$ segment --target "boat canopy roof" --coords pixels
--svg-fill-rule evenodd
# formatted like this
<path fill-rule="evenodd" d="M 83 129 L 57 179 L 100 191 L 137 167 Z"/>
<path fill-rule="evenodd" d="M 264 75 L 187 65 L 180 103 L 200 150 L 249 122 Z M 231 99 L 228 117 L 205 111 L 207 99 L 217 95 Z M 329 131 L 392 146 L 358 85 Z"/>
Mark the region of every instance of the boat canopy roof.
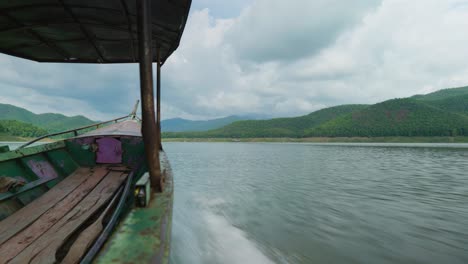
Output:
<path fill-rule="evenodd" d="M 136 0 L 14 0 L 0 2 L 0 52 L 14 56 L 41 62 L 76 63 L 125 63 L 138 62 L 138 44 L 136 8 Z M 187 20 L 191 0 L 151 0 L 152 28 L 152 43 L 154 51 L 159 47 L 162 64 L 178 46 Z M 157 52 L 153 52 L 153 61 L 157 61 Z"/>

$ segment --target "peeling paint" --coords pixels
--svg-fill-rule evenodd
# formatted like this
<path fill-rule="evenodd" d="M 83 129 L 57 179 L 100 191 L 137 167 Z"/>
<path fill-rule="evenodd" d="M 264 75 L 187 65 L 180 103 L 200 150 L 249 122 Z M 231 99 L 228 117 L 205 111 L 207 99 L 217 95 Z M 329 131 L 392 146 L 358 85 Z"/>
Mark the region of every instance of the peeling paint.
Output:
<path fill-rule="evenodd" d="M 122 155 L 123 151 L 122 148 L 122 144 L 120 140 L 110 137 L 103 137 L 105 138 L 97 139 L 96 141 L 98 145 L 98 148 L 96 162 L 99 163 L 104 163 L 117 164 L 122 163 Z"/>
<path fill-rule="evenodd" d="M 58 177 L 57 173 L 53 167 L 49 162 L 41 160 L 36 160 L 32 159 L 27 161 L 28 166 L 39 178 L 44 179 L 54 179 Z"/>
<path fill-rule="evenodd" d="M 172 220 L 173 190 L 172 173 L 168 162 L 164 153 L 161 153 L 161 160 L 166 166 L 166 187 L 163 193 L 153 193 L 151 201 L 148 207 L 144 208 L 132 208 L 126 217 L 124 217 L 104 247 L 95 261 L 97 263 L 169 263 Z"/>

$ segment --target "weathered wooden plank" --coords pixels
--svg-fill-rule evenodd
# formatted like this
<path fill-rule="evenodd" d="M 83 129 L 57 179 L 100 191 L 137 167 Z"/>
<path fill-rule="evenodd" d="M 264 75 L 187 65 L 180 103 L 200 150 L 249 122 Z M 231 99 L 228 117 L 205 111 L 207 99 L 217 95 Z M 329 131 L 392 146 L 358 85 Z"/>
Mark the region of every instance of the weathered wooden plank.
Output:
<path fill-rule="evenodd" d="M 55 179 L 56 178 L 43 178 L 32 182 L 28 183 L 21 187 L 17 188 L 18 189 L 14 192 L 9 192 L 1 193 L 0 196 L 0 201 L 6 200 L 7 199 L 13 196 L 17 195 L 34 188 L 38 186 L 46 183 Z"/>
<path fill-rule="evenodd" d="M 82 257 L 86 252 L 91 245 L 96 239 L 102 231 L 104 227 L 103 224 L 103 219 L 118 200 L 118 195 L 116 195 L 101 214 L 97 220 L 83 231 L 78 237 L 70 248 L 67 254 L 61 262 L 63 263 L 72 264 L 78 263 Z"/>
<path fill-rule="evenodd" d="M 84 181 L 75 189 L 72 192 L 50 208 L 35 221 L 12 237 L 0 246 L 0 255 L 4 259 L 8 260 L 13 258 L 19 254 L 20 252 L 31 244 L 62 218 L 96 187 L 97 184 L 108 174 L 108 169 L 100 167 L 102 168 L 97 168 L 93 171 L 89 171 L 85 181 Z M 32 203 L 37 205 L 37 201 Z"/>
<path fill-rule="evenodd" d="M 128 174 L 124 173 L 111 171 L 83 200 L 64 217 L 18 255 L 18 256 L 11 260 L 11 263 L 55 263 L 56 261 L 55 256 L 56 252 L 65 241 L 91 216 L 105 203 L 110 200 L 112 196 L 121 184 Z"/>
<path fill-rule="evenodd" d="M 163 193 L 152 193 L 152 197 L 148 207 L 132 209 L 120 222 L 113 232 L 111 237 L 105 244 L 92 263 L 101 264 L 114 263 L 116 259 L 120 263 L 167 263 L 169 258 L 169 250 L 171 234 L 173 194 L 173 180 L 171 167 L 164 152 L 161 152 L 161 166 L 164 170 L 166 181 L 166 185 Z"/>
<path fill-rule="evenodd" d="M 6 200 L 8 201 L 4 201 L 0 202 L 0 222 L 1 220 L 1 219 L 5 219 L 16 212 L 16 211 L 20 210 L 23 206 L 19 201 L 13 200 Z"/>
<path fill-rule="evenodd" d="M 65 147 L 65 142 L 63 141 L 58 141 L 56 142 L 51 143 L 35 146 L 29 147 L 8 152 L 2 153 L 0 153 L 0 161 L 6 161 L 12 159 L 28 156 L 47 151 L 52 150 L 63 148 Z"/>
<path fill-rule="evenodd" d="M 9 160 L 11 161 L 0 162 L 0 177 L 6 176 L 7 177 L 11 177 L 19 180 L 23 180 L 27 183 L 37 180 L 37 176 L 36 176 L 29 170 L 23 166 L 19 160 Z M 35 190 L 27 190 L 23 192 L 20 196 L 14 196 L 18 197 L 17 202 L 22 204 L 19 209 L 26 204 L 28 204 L 30 199 L 34 199 L 38 197 L 43 195 L 47 189 L 43 189 L 41 186 L 33 188 Z M 4 211 L 0 211 L 0 221 L 1 221 L 12 215 L 16 210 L 7 213 Z M 0 207 L 3 207 L 4 203 L 11 204 L 8 198 L 0 201 Z"/>
<path fill-rule="evenodd" d="M 27 205 L 7 218 L 0 222 L 0 245 L 2 244 L 11 237 L 29 225 L 50 208 L 55 205 L 91 175 L 88 168 L 79 168 L 78 170 L 58 184 L 57 186 L 40 197 L 33 203 Z"/>

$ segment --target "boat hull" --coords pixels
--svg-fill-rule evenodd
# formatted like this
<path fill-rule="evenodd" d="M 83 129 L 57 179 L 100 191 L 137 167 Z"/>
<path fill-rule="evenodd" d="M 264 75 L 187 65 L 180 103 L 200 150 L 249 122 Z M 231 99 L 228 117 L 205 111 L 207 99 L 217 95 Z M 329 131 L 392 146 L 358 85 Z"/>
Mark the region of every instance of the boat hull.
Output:
<path fill-rule="evenodd" d="M 137 181 L 149 170 L 145 157 L 145 147 L 141 136 L 139 121 L 129 120 L 87 133 L 79 137 L 3 153 L 0 153 L 0 177 L 25 180 L 25 186 L 0 194 L 0 231 L 11 229 L 9 225 L 18 227 L 15 232 L 3 232 L 0 236 L 0 252 L 14 246 L 15 241 L 23 243 L 20 238 L 22 234 L 34 229 L 38 237 L 49 236 L 54 228 L 62 232 L 57 226 L 65 223 L 68 228 L 60 245 L 56 245 L 57 252 L 50 253 L 53 257 L 45 257 L 45 263 L 61 262 L 75 244 L 80 244 L 80 232 L 87 233 L 91 230 L 103 230 L 85 241 L 85 251 L 78 259 L 100 263 L 169 263 L 173 197 L 173 180 L 171 167 L 164 151 L 160 152 L 162 173 L 165 177 L 165 187 L 163 192 L 150 191 L 150 202 L 144 207 L 139 207 L 135 193 Z M 104 189 L 113 193 L 88 215 L 84 215 L 82 222 L 77 222 L 73 214 L 74 210 L 80 212 L 80 207 L 89 197 L 84 194 L 81 202 L 68 197 L 83 194 L 70 188 L 70 195 L 61 199 L 49 200 L 52 204 L 45 206 L 43 212 L 39 212 L 35 215 L 28 215 L 28 211 L 50 192 L 62 191 L 65 182 L 80 179 L 75 174 L 81 170 L 87 170 L 92 172 L 87 181 L 96 176 L 103 166 L 109 171 L 121 170 L 122 176 L 113 176 L 123 181 L 111 189 Z M 21 251 L 12 255 L 10 259 L 14 262 L 16 257 L 26 260 L 28 250 L 35 247 L 34 242 L 29 242 Z M 100 175 L 104 180 L 96 180 L 96 184 L 84 189 L 92 196 L 93 191 L 109 176 Z M 70 211 L 63 211 L 63 206 L 58 203 L 65 203 Z M 30 219 L 23 224 L 16 219 Z M 60 214 L 59 218 L 45 217 Z M 31 250 L 31 258 L 35 256 L 34 250 Z M 17 215 L 22 214 L 26 216 L 22 218 Z M 71 219 L 76 222 L 70 224 Z"/>

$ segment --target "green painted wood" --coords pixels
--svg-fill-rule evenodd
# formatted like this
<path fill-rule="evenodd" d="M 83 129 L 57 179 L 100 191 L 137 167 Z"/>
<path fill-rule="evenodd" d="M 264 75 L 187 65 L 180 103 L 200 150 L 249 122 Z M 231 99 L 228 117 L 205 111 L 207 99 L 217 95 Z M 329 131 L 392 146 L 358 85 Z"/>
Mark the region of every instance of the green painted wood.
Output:
<path fill-rule="evenodd" d="M 96 165 L 96 155 L 91 145 L 93 143 L 86 143 L 84 139 L 70 139 L 72 140 L 67 140 L 65 144 L 68 151 L 73 160 L 81 166 L 85 166 L 87 167 Z"/>
<path fill-rule="evenodd" d="M 68 175 L 75 171 L 79 166 L 72 158 L 66 149 L 56 149 L 58 150 L 54 150 L 46 152 L 45 154 L 50 162 L 51 162 L 59 173 L 64 176 Z"/>
<path fill-rule="evenodd" d="M 141 137 L 121 137 L 122 147 L 123 151 L 122 158 L 123 163 L 132 166 L 136 166 L 144 157 L 144 145 Z"/>
<path fill-rule="evenodd" d="M 40 153 L 33 155 L 24 157 L 18 159 L 28 172 L 33 175 L 39 180 L 44 179 L 50 179 L 44 182 L 47 188 L 51 188 L 64 178 L 64 177 L 59 174 L 52 163 L 50 163 L 44 153 Z"/>
<path fill-rule="evenodd" d="M 27 166 L 27 162 L 31 160 L 39 161 L 43 161 L 47 162 L 53 166 L 55 170 L 59 177 L 55 179 L 38 179 L 32 182 L 27 183 L 26 185 L 17 189 L 13 192 L 11 192 L 0 194 L 0 201 L 4 200 L 10 197 L 21 193 L 40 185 L 46 183 L 48 188 L 52 188 L 54 186 L 64 178 L 74 172 L 78 168 L 78 164 L 73 160 L 65 149 L 57 149 L 42 153 L 20 159 L 22 164 L 27 172 L 30 172 L 27 174 L 34 174 L 34 172 Z"/>
<path fill-rule="evenodd" d="M 34 181 L 24 185 L 25 186 L 20 187 L 15 190 L 15 192 L 0 193 L 0 201 L 2 201 L 10 198 L 14 196 L 16 196 L 36 187 L 53 180 L 54 179 L 41 179 Z"/>
<path fill-rule="evenodd" d="M 14 196 L 9 195 L 10 199 L 4 199 L 0 200 L 0 220 L 4 219 L 20 207 L 28 203 L 38 197 L 42 195 L 48 189 L 46 188 L 44 189 L 40 187 L 33 190 L 23 190 L 18 198 L 14 201 L 8 201 L 14 198 Z M 38 177 L 31 173 L 31 171 L 26 168 L 22 165 L 21 161 L 17 159 L 12 159 L 6 161 L 0 162 L 0 177 L 5 176 L 23 180 L 27 183 L 32 182 L 38 179 Z"/>
<path fill-rule="evenodd" d="M 0 177 L 5 176 L 24 180 L 28 182 L 31 181 L 37 180 L 37 177 L 31 174 L 25 167 L 21 165 L 20 161 L 16 160 L 7 160 L 9 161 L 0 162 Z"/>
<path fill-rule="evenodd" d="M 169 263 L 172 217 L 173 195 L 173 184 L 172 173 L 166 156 L 163 152 L 161 155 L 161 167 L 164 171 L 166 178 L 166 185 L 163 193 L 153 193 L 151 201 L 148 207 L 144 208 L 137 208 L 132 205 L 128 213 L 121 221 L 95 260 L 94 263 L 111 263 L 115 262 L 124 263 Z M 140 173 L 137 178 L 141 177 Z"/>
<path fill-rule="evenodd" d="M 12 192 L 0 194 L 0 220 L 10 215 L 15 211 L 12 208 L 18 209 L 18 205 L 25 205 L 29 203 L 42 195 L 52 187 L 59 183 L 63 179 L 79 167 L 73 160 L 64 148 L 66 144 L 62 141 L 31 147 L 0 154 L 0 177 L 5 176 L 21 179 L 28 183 L 24 186 Z M 49 164 L 52 168 L 53 174 L 53 178 L 41 179 L 31 167 L 30 162 L 43 163 Z M 5 200 L 16 198 L 16 202 L 12 203 Z"/>
<path fill-rule="evenodd" d="M 0 153 L 9 152 L 10 150 L 9 146 L 5 145 L 4 146 L 0 146 Z"/>
<path fill-rule="evenodd" d="M 32 155 L 43 152 L 56 149 L 62 148 L 66 147 L 64 141 L 58 141 L 56 142 L 51 143 L 30 147 L 26 147 L 28 148 L 14 150 L 9 152 L 1 153 L 0 154 L 0 162 L 1 162 L 22 157 Z"/>
<path fill-rule="evenodd" d="M 31 189 L 23 193 L 16 195 L 16 198 L 20 200 L 24 204 L 28 204 L 45 193 L 63 179 L 64 177 L 59 175 L 59 174 L 52 164 L 50 163 L 44 153 L 39 153 L 32 155 L 18 158 L 19 164 L 25 168 L 29 175 L 33 175 L 35 179 L 34 182 L 38 182 L 40 184 L 33 185 Z"/>

